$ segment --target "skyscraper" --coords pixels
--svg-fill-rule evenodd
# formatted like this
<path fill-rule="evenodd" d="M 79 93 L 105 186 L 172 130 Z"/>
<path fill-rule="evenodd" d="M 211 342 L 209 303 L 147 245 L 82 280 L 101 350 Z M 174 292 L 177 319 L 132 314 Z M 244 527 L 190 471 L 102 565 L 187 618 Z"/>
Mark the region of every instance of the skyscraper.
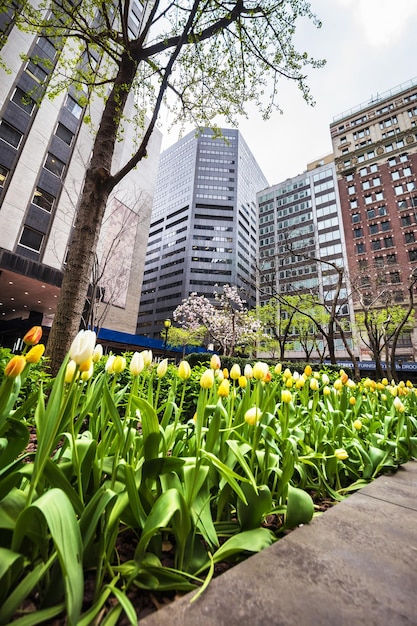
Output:
<path fill-rule="evenodd" d="M 0 68 L 0 320 L 3 330 L 27 318 L 47 326 L 52 322 L 79 196 L 94 137 L 94 131 L 100 120 L 103 101 L 77 89 L 75 85 L 51 100 L 46 96 L 41 100 L 55 74 L 64 42 L 40 33 L 38 37 L 18 30 L 14 25 L 14 10 L 19 9 L 17 3 L 9 11 L 0 13 L 0 45 L 3 59 L 10 72 Z M 105 325 L 116 330 L 135 332 L 145 250 L 162 135 L 157 131 L 153 135 L 148 148 L 148 157 L 137 170 L 130 173 L 114 191 L 108 204 L 98 251 L 101 302 L 93 302 L 101 316 L 105 312 Z M 117 144 L 113 162 L 116 169 L 130 158 L 137 135 L 134 125 L 126 125 L 123 140 Z M 129 31 L 137 35 L 142 8 L 138 2 L 133 2 L 129 19 Z M 81 54 L 79 64 L 99 65 L 100 59 Z M 90 124 L 83 124 L 87 100 Z M 134 104 L 132 96 L 129 102 L 131 112 Z M 22 63 L 21 54 L 29 58 Z"/>
<path fill-rule="evenodd" d="M 239 130 L 222 129 L 222 137 L 217 137 L 209 128 L 198 134 L 192 132 L 162 153 L 157 180 L 146 259 L 137 330 L 138 334 L 156 337 L 160 335 L 164 319 L 169 318 L 176 307 L 194 291 L 209 298 L 225 284 L 240 286 L 248 303 L 253 305 L 255 298 L 255 264 L 257 253 L 257 217 L 256 192 L 267 186 L 267 182 Z"/>
<path fill-rule="evenodd" d="M 346 252 L 333 154 L 308 165 L 306 171 L 258 193 L 259 215 L 259 241 L 260 303 L 264 304 L 272 297 L 284 298 L 291 295 L 314 294 L 322 304 L 330 307 L 334 299 L 339 277 L 334 268 L 347 268 Z M 349 323 L 344 326 L 350 328 L 352 309 L 349 296 L 347 272 L 344 276 L 337 302 L 338 317 Z M 305 358 L 305 352 L 300 343 L 299 330 L 289 333 L 288 339 L 291 349 L 285 350 L 288 358 Z M 310 337 L 315 337 L 316 348 L 312 349 L 312 357 L 317 356 L 317 347 L 322 354 L 326 353 L 325 341 L 317 335 L 317 329 L 313 329 Z M 346 350 L 338 332 L 335 333 L 335 353 L 340 358 L 346 357 Z"/>
<path fill-rule="evenodd" d="M 377 290 L 392 304 L 405 305 L 408 300 L 407 291 L 411 272 L 417 268 L 417 78 L 378 95 L 372 99 L 336 116 L 330 127 L 334 151 L 342 213 L 351 279 L 356 288 L 352 291 L 354 299 L 357 304 L 360 296 L 366 303 L 377 296 Z M 398 352 L 409 359 L 417 356 L 412 344 L 412 338 L 409 333 L 401 338 L 402 346 Z"/>

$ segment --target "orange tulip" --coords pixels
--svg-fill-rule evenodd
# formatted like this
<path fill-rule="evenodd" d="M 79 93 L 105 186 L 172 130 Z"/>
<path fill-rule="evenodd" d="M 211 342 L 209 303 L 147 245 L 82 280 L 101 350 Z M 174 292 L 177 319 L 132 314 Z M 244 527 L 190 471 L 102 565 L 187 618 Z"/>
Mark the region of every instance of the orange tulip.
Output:
<path fill-rule="evenodd" d="M 23 338 L 23 342 L 28 345 L 34 345 L 38 344 L 42 336 L 42 327 L 40 326 L 34 326 L 27 332 Z"/>
<path fill-rule="evenodd" d="M 24 356 L 17 355 L 13 357 L 7 364 L 4 370 L 4 375 L 8 378 L 17 378 L 23 371 L 26 365 L 26 360 Z"/>

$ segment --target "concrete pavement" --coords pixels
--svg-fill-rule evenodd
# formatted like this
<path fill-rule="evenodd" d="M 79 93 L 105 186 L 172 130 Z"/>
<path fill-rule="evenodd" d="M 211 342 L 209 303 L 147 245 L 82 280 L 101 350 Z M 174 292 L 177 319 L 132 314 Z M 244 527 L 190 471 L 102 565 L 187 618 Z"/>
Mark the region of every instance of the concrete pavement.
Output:
<path fill-rule="evenodd" d="M 211 582 L 205 593 L 195 602 L 190 604 L 191 593 L 139 622 L 144 626 L 404 626 L 417 625 L 417 461 L 410 461 L 391 476 L 381 476 L 372 483 L 316 518 L 308 525 L 298 528 L 270 547 L 229 570 Z"/>

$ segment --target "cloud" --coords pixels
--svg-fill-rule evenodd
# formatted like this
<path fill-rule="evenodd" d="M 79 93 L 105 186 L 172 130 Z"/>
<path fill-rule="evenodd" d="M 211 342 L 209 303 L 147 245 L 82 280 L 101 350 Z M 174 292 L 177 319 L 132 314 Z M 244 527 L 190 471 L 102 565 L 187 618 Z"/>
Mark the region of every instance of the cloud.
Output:
<path fill-rule="evenodd" d="M 392 0 L 336 0 L 340 5 L 346 7 L 352 11 L 354 21 L 358 29 L 358 36 L 363 37 L 365 41 L 370 47 L 377 48 L 381 48 L 387 45 L 391 46 L 400 40 L 402 36 L 409 27 L 411 22 L 417 19 L 417 3 L 409 0 L 396 0 L 394 7 Z"/>

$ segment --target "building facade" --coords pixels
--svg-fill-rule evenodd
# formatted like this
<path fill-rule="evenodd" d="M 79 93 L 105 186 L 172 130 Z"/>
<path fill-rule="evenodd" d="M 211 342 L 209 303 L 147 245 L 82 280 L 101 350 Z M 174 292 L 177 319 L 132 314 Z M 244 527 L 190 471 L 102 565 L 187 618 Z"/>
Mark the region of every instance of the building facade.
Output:
<path fill-rule="evenodd" d="M 259 300 L 261 305 L 266 303 L 272 298 L 285 303 L 285 298 L 292 295 L 307 296 L 313 295 L 319 302 L 328 307 L 336 300 L 338 318 L 343 320 L 349 337 L 352 320 L 352 309 L 348 273 L 343 271 L 347 266 L 346 250 L 333 154 L 308 165 L 306 171 L 260 192 L 257 197 L 259 208 Z M 296 327 L 288 335 L 287 358 L 306 358 L 305 348 L 312 349 L 311 357 L 326 356 L 326 341 L 317 334 L 317 329 L 311 328 L 311 337 L 305 347 L 300 343 L 300 330 Z M 346 358 L 346 347 L 337 331 L 335 337 L 335 351 L 338 358 Z M 335 291 L 339 285 L 339 267 L 343 274 L 338 299 Z M 280 314 L 287 315 L 288 311 Z"/>
<path fill-rule="evenodd" d="M 103 106 L 103 100 L 71 87 L 51 100 L 47 95 L 48 85 L 54 80 L 60 60 L 66 49 L 62 41 L 41 35 L 35 37 L 14 27 L 13 12 L 11 8 L 8 13 L 0 13 L 0 42 L 2 59 L 10 72 L 0 69 L 0 330 L 3 335 L 27 319 L 46 326 L 51 325 L 57 300 L 78 201 L 94 138 L 94 129 L 99 123 Z M 158 131 L 153 134 L 148 150 L 148 158 L 114 190 L 108 204 L 97 256 L 101 302 L 94 303 L 105 327 L 135 333 L 144 257 L 162 136 Z M 126 125 L 123 141 L 117 144 L 112 164 L 115 171 L 129 159 L 137 138 L 137 129 L 132 125 Z M 140 21 L 129 21 L 133 37 Z M 90 124 L 83 124 L 87 100 Z M 80 63 L 91 63 L 93 59 L 81 56 Z M 133 114 L 134 104 L 132 96 L 127 107 Z M 132 11 L 141 12 L 140 4 L 134 4 Z M 22 62 L 21 53 L 27 54 L 28 60 Z"/>
<path fill-rule="evenodd" d="M 365 303 L 379 297 L 382 306 L 383 296 L 389 304 L 407 305 L 408 300 L 407 290 L 412 271 L 417 269 L 417 78 L 390 90 L 336 117 L 330 127 L 334 152 L 350 276 L 354 286 L 353 293 L 356 309 L 361 298 Z M 416 343 L 411 334 L 402 336 L 398 351 L 399 355 L 416 361 Z"/>
<path fill-rule="evenodd" d="M 138 334 L 154 337 L 160 336 L 165 319 L 169 319 L 177 306 L 193 292 L 212 298 L 214 291 L 220 291 L 225 284 L 242 287 L 244 299 L 252 306 L 255 300 L 255 268 L 258 232 L 257 221 L 256 192 L 268 184 L 239 130 L 221 129 L 222 137 L 215 136 L 211 130 L 207 129 L 198 134 L 192 132 L 161 154 L 146 259 L 137 330 Z"/>

